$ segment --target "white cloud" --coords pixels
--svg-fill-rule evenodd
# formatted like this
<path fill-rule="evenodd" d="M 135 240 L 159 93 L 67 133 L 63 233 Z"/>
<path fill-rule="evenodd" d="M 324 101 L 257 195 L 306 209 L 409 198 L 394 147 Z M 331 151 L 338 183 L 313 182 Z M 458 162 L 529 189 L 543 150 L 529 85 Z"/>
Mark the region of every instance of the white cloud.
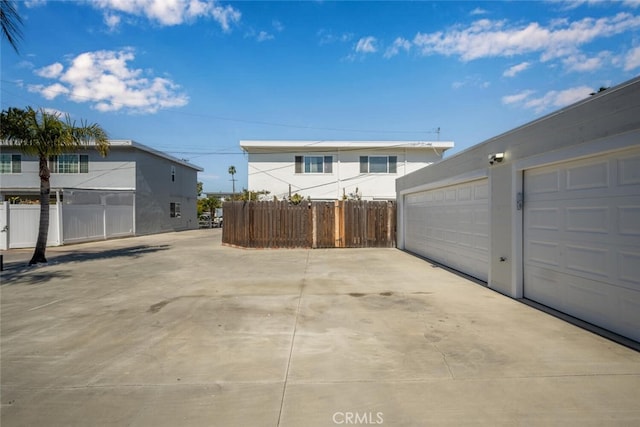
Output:
<path fill-rule="evenodd" d="M 640 0 L 623 0 L 622 4 L 623 3 L 626 6 L 633 8 L 639 8 L 640 6 Z"/>
<path fill-rule="evenodd" d="M 629 71 L 634 69 L 640 67 L 640 45 L 628 52 L 624 59 L 624 70 Z"/>
<path fill-rule="evenodd" d="M 261 42 L 274 39 L 274 36 L 264 31 L 260 31 L 258 35 L 256 36 L 256 40 L 259 42 Z"/>
<path fill-rule="evenodd" d="M 386 58 L 390 58 L 398 54 L 402 50 L 408 52 L 411 48 L 411 42 L 401 37 L 397 37 L 394 41 L 392 45 L 388 48 L 386 50 L 383 56 Z"/>
<path fill-rule="evenodd" d="M 376 42 L 377 42 L 376 38 L 372 36 L 362 37 L 364 38 L 359 39 L 354 49 L 356 53 L 364 53 L 364 54 L 377 52 Z"/>
<path fill-rule="evenodd" d="M 60 74 L 64 68 L 62 64 L 58 63 L 55 63 L 48 66 L 35 70 L 35 74 L 42 77 L 47 78 L 57 78 Z"/>
<path fill-rule="evenodd" d="M 188 97 L 180 91 L 180 87 L 168 78 L 154 77 L 146 77 L 142 70 L 129 68 L 128 63 L 136 58 L 132 48 L 118 51 L 100 51 L 83 53 L 74 58 L 66 70 L 58 63 L 39 69 L 36 73 L 40 76 L 59 80 L 50 86 L 40 85 L 30 85 L 29 90 L 40 94 L 47 99 L 53 99 L 60 95 L 65 95 L 72 101 L 80 103 L 88 102 L 98 111 L 115 111 L 122 110 L 139 113 L 154 113 L 160 109 L 187 105 Z M 46 69 L 52 72 L 41 72 Z"/>
<path fill-rule="evenodd" d="M 507 105 L 521 102 L 527 98 L 535 92 L 532 90 L 526 90 L 519 93 L 513 95 L 505 96 L 502 99 L 502 103 Z"/>
<path fill-rule="evenodd" d="M 488 13 L 486 10 L 478 7 L 479 8 L 476 8 L 470 12 L 470 15 L 474 16 L 477 15 L 483 15 Z"/>
<path fill-rule="evenodd" d="M 115 31 L 119 25 L 121 21 L 121 19 L 119 15 L 106 12 L 103 18 L 105 23 L 109 28 L 110 31 Z"/>
<path fill-rule="evenodd" d="M 511 67 L 503 73 L 504 78 L 505 77 L 513 77 L 517 74 L 529 68 L 531 64 L 528 62 L 522 62 L 522 63 L 515 65 Z"/>
<path fill-rule="evenodd" d="M 553 90 L 540 97 L 533 98 L 531 96 L 534 92 L 530 90 L 526 90 L 517 94 L 503 97 L 502 100 L 503 104 L 520 104 L 523 108 L 532 109 L 537 113 L 541 113 L 552 108 L 561 108 L 581 100 L 587 97 L 594 92 L 593 89 L 587 86 L 581 86 L 558 91 Z"/>
<path fill-rule="evenodd" d="M 67 94 L 69 93 L 69 89 L 61 84 L 57 83 L 48 86 L 40 85 L 30 85 L 27 87 L 30 92 L 34 92 L 38 93 L 46 99 L 51 100 L 55 99 L 57 96 Z"/>
<path fill-rule="evenodd" d="M 468 76 L 461 81 L 456 81 L 452 83 L 452 89 L 459 89 L 463 87 L 471 87 L 483 89 L 490 87 L 490 82 L 482 79 L 480 76 Z"/>
<path fill-rule="evenodd" d="M 563 59 L 563 63 L 568 71 L 583 72 L 588 72 L 596 70 L 602 67 L 605 60 L 611 57 L 611 53 L 607 51 L 603 51 L 596 56 L 590 58 L 583 54 L 578 54 L 569 56 Z"/>
<path fill-rule="evenodd" d="M 177 25 L 200 18 L 208 17 L 215 20 L 225 32 L 230 31 L 231 26 L 241 20 L 241 13 L 230 5 L 224 6 L 213 0 L 94 0 L 89 3 L 99 9 L 104 11 L 106 24 L 113 30 L 120 22 L 116 14 L 121 13 L 144 17 L 163 26 L 170 26 Z"/>
<path fill-rule="evenodd" d="M 348 42 L 353 39 L 353 34 L 351 33 L 334 34 L 334 33 L 326 29 L 322 29 L 317 32 L 317 36 L 319 37 L 319 45 L 324 45 L 331 44 L 339 42 L 343 43 Z"/>
<path fill-rule="evenodd" d="M 479 20 L 466 27 L 454 27 L 444 32 L 426 33 L 418 33 L 414 38 L 413 43 L 423 55 L 437 54 L 458 56 L 464 61 L 493 57 L 508 57 L 527 53 L 540 52 L 541 60 L 546 61 L 571 54 L 575 54 L 580 46 L 599 38 L 609 37 L 630 30 L 640 28 L 640 16 L 635 16 L 628 13 L 620 13 L 614 16 L 596 19 L 586 18 L 573 22 L 565 21 L 555 21 L 547 27 L 535 22 L 524 25 L 509 25 L 504 21 Z"/>
<path fill-rule="evenodd" d="M 32 8 L 36 7 L 43 6 L 47 3 L 47 0 L 26 0 L 24 3 L 27 8 Z"/>
<path fill-rule="evenodd" d="M 285 27 L 284 26 L 281 22 L 277 20 L 273 20 L 272 23 L 273 28 L 278 32 L 282 32 L 283 31 Z"/>

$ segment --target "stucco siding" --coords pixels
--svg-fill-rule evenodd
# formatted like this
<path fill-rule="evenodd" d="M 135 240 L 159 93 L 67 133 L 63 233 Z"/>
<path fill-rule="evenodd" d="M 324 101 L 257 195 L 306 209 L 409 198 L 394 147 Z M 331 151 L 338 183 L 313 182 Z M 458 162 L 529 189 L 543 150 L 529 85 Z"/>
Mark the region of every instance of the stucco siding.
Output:
<path fill-rule="evenodd" d="M 197 196 L 197 171 L 164 158 L 154 156 L 144 152 L 136 152 L 135 156 L 136 162 L 136 234 L 140 235 L 197 228 L 196 200 Z M 171 217 L 170 210 L 170 203 L 180 203 L 180 217 Z M 172 167 L 176 169 L 172 180 Z"/>
<path fill-rule="evenodd" d="M 439 152 L 421 150 L 357 150 L 312 151 L 299 151 L 284 153 L 249 153 L 248 159 L 249 169 L 248 184 L 251 191 L 268 190 L 271 196 L 282 198 L 295 193 L 314 199 L 338 199 L 357 191 L 366 200 L 395 198 L 395 179 L 441 159 Z M 332 173 L 295 173 L 295 156 L 332 156 Z M 360 173 L 360 156 L 397 156 L 397 171 L 393 173 Z"/>

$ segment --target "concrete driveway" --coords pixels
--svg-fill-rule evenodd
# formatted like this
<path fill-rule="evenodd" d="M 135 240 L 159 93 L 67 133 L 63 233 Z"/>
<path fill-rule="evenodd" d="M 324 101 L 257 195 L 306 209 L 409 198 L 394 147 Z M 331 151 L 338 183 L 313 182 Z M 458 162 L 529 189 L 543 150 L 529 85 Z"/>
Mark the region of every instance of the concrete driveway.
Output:
<path fill-rule="evenodd" d="M 24 269 L 32 251 L 6 251 L 1 288 L 1 421 L 3 426 L 105 426 L 309 426 L 364 425 L 414 426 L 431 425 L 639 425 L 640 354 L 395 249 L 291 250 L 245 250 L 222 246 L 220 229 L 165 234 L 48 249 L 50 265 Z"/>

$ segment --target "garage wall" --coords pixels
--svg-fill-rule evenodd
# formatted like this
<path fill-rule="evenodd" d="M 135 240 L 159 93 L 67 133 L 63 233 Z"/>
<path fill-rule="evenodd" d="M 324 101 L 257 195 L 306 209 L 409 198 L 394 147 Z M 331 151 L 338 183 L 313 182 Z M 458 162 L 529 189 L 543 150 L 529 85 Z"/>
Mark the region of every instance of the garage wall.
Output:
<path fill-rule="evenodd" d="M 522 193 L 523 171 L 530 168 L 591 156 L 640 145 L 640 78 L 636 78 L 570 106 L 481 143 L 442 161 L 400 178 L 396 182 L 398 206 L 398 248 L 405 249 L 404 199 L 407 195 L 484 176 L 489 177 L 490 219 L 489 231 L 490 241 L 488 286 L 504 294 L 518 298 L 523 296 L 522 261 L 522 210 L 518 209 L 518 193 Z M 503 162 L 489 165 L 488 155 L 502 151 L 506 155 Z"/>

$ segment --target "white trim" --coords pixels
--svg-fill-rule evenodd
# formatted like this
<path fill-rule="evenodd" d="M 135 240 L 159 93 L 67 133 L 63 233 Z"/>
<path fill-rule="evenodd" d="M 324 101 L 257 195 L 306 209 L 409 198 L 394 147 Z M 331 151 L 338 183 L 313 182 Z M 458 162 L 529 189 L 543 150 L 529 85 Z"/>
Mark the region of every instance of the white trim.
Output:
<path fill-rule="evenodd" d="M 455 176 L 409 188 L 399 192 L 400 196 L 432 189 L 437 188 L 460 184 L 465 182 L 488 178 L 489 175 L 487 167 L 483 169 L 477 170 Z"/>
<path fill-rule="evenodd" d="M 629 132 L 606 137 L 591 141 L 580 145 L 568 147 L 564 149 L 544 153 L 514 162 L 514 170 L 519 171 L 560 163 L 570 160 L 574 160 L 626 149 L 635 147 L 640 145 L 640 130 L 637 129 Z"/>
<path fill-rule="evenodd" d="M 200 172 L 204 171 L 204 169 L 185 160 L 180 159 L 163 152 L 150 147 L 132 140 L 109 140 L 110 146 L 115 147 L 131 147 L 140 150 L 185 166 Z"/>
<path fill-rule="evenodd" d="M 391 141 L 323 141 L 301 140 L 241 140 L 239 144 L 243 151 L 248 152 L 255 150 L 254 152 L 261 152 L 266 150 L 279 149 L 302 149 L 314 151 L 330 148 L 334 149 L 338 148 L 345 149 L 368 149 L 372 148 L 383 149 L 411 148 L 420 149 L 440 149 L 443 151 L 454 147 L 454 141 L 403 141 L 399 140 Z"/>

